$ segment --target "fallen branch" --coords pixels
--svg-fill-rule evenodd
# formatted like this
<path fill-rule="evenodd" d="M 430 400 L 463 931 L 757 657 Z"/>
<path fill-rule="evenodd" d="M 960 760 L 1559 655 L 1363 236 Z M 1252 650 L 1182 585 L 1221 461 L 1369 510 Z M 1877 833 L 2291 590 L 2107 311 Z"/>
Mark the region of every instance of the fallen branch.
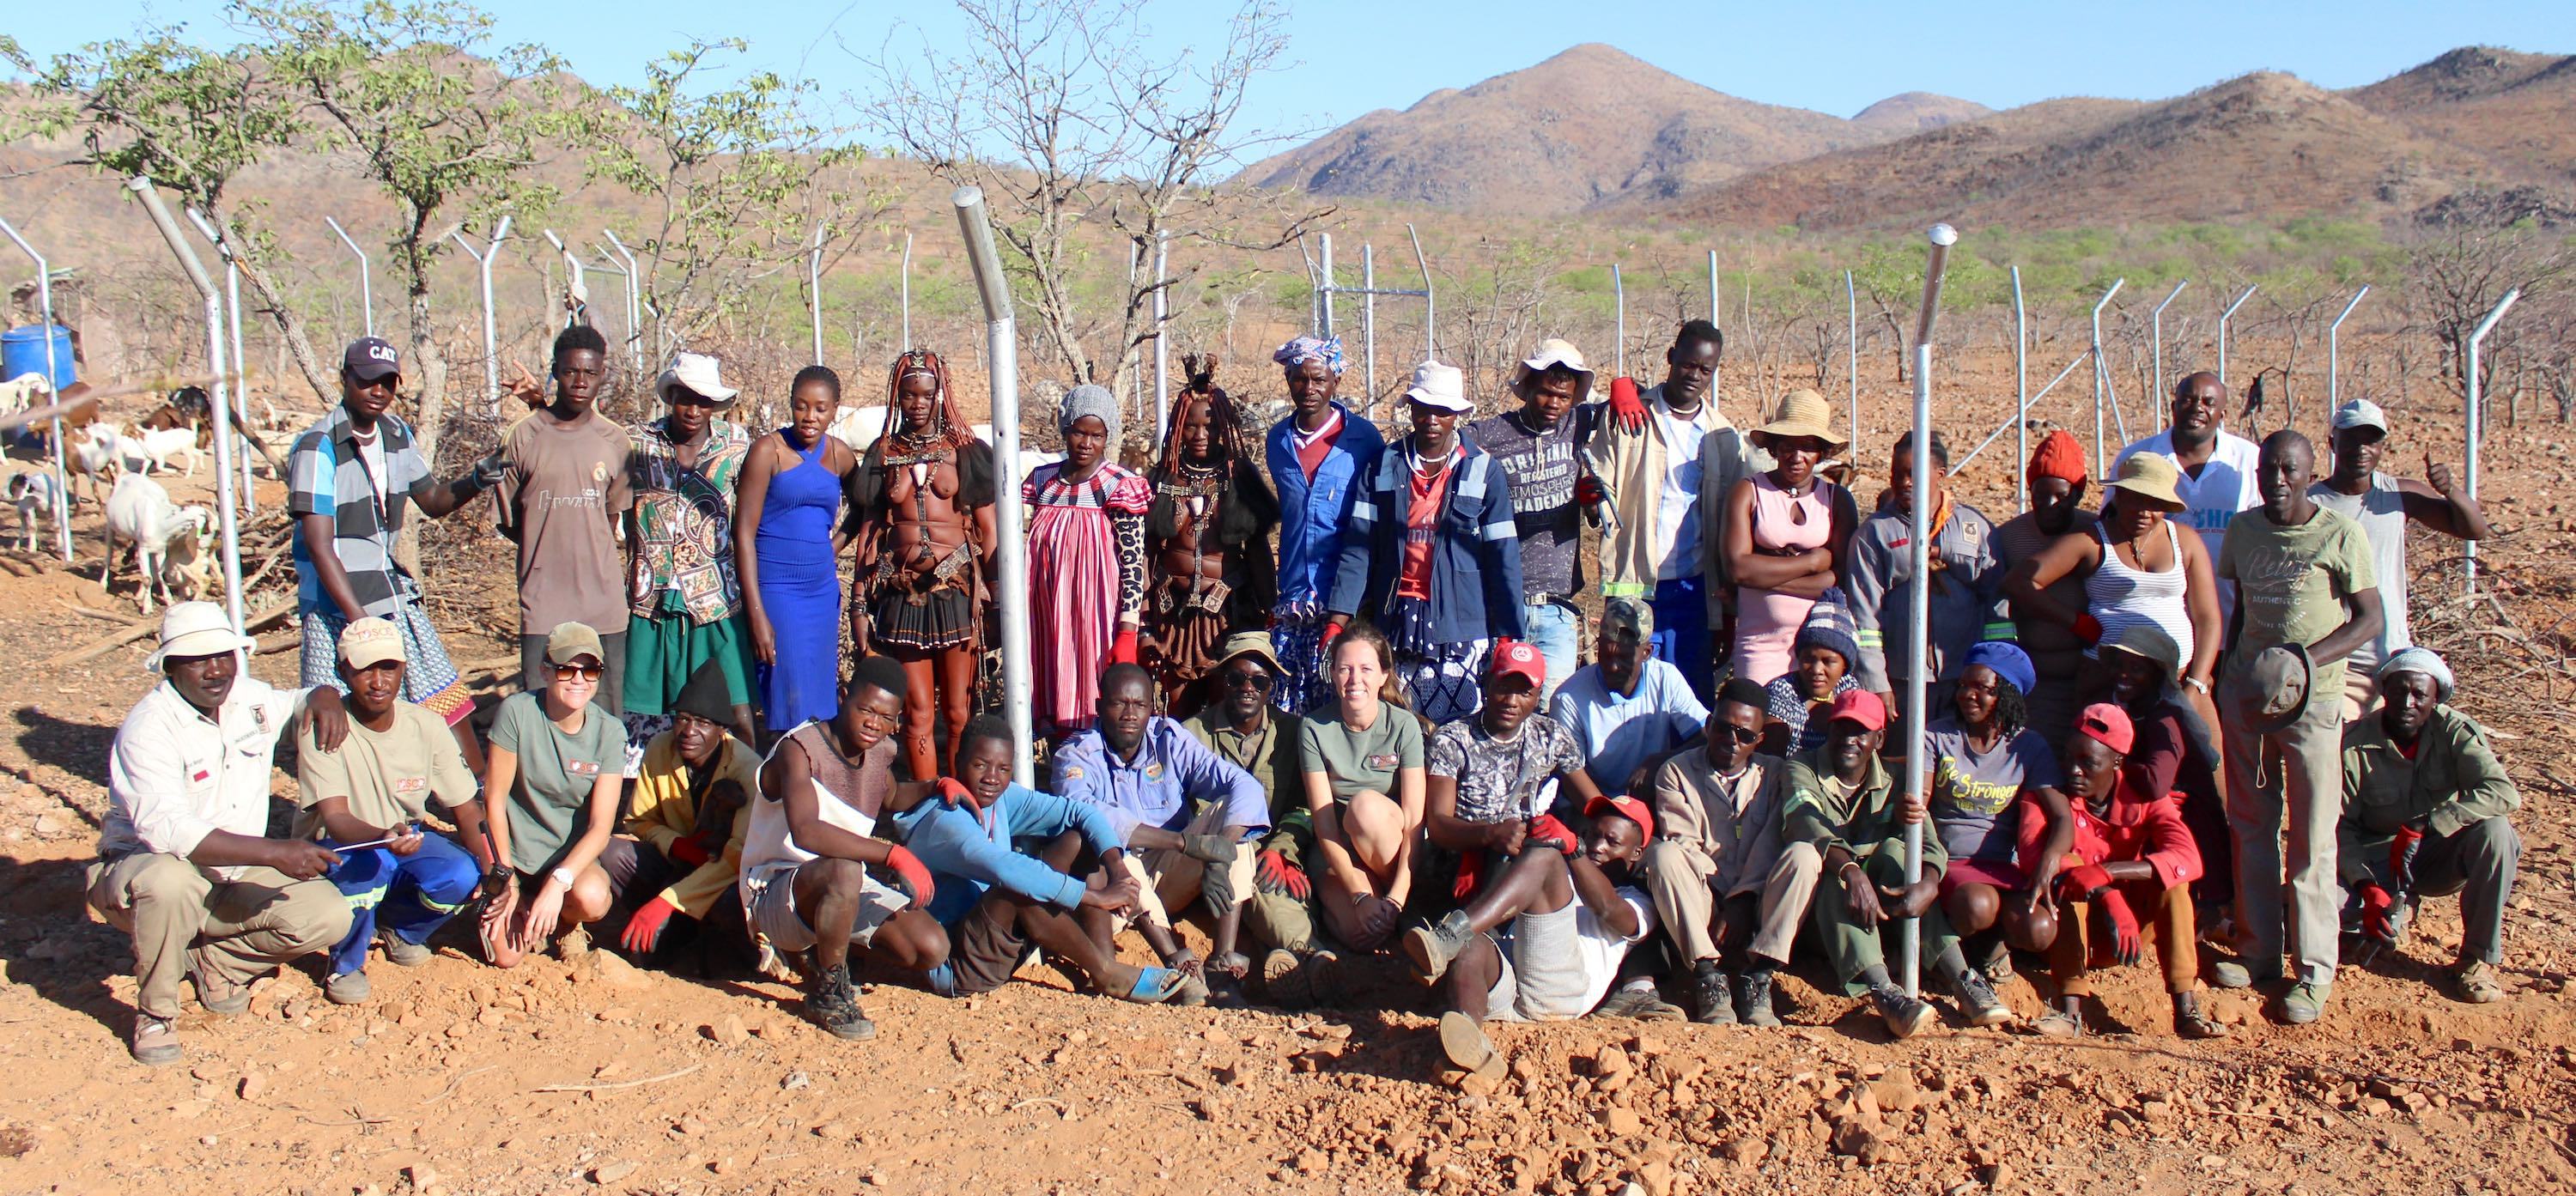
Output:
<path fill-rule="evenodd" d="M 105 638 L 46 660 L 41 667 L 56 668 L 84 662 L 130 643 L 157 634 L 158 621 L 143 621 Z M 248 619 L 244 632 L 254 632 L 296 610 L 297 601 L 291 598 L 259 612 Z"/>
<path fill-rule="evenodd" d="M 465 1079 L 477 1074 L 497 1070 L 499 1065 L 487 1065 L 468 1070 L 457 1075 L 437 1094 L 423 1102 L 424 1106 L 436 1104 L 454 1093 Z"/>
<path fill-rule="evenodd" d="M 691 1074 L 701 1069 L 704 1064 L 695 1064 L 688 1067 L 662 1075 L 606 1084 L 572 1085 L 554 1085 L 539 1087 L 531 1091 L 537 1093 L 593 1093 L 624 1089 L 663 1082 Z"/>

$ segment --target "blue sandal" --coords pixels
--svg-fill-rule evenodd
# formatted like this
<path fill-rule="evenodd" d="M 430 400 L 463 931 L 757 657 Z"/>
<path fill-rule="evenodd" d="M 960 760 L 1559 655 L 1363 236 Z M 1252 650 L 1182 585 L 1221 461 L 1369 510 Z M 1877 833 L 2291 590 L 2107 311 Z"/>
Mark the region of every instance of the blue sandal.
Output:
<path fill-rule="evenodd" d="M 1166 1002 L 1182 990 L 1188 978 L 1186 974 L 1177 969 L 1161 967 L 1143 967 L 1138 969 L 1137 979 L 1128 991 L 1118 995 L 1119 999 L 1140 1004 L 1158 1004 Z"/>

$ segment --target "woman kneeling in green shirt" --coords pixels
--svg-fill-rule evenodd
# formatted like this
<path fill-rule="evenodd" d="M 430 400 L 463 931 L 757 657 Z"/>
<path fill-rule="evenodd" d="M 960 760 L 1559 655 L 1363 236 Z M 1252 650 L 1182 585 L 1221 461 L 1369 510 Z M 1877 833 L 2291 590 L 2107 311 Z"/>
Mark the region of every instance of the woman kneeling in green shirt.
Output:
<path fill-rule="evenodd" d="M 1382 949 L 1395 931 L 1412 883 L 1412 858 L 1425 810 L 1424 739 L 1419 720 L 1403 705 L 1395 686 L 1391 646 L 1381 632 L 1363 622 L 1351 625 L 1332 645 L 1327 665 L 1338 704 L 1307 713 L 1301 733 L 1301 768 L 1321 861 L 1316 896 L 1332 935 L 1356 950 Z"/>
<path fill-rule="evenodd" d="M 599 688 L 606 656 L 599 635 L 587 625 L 567 622 L 551 631 L 544 655 L 549 674 L 544 688 L 512 696 L 498 707 L 487 754 L 486 795 L 508 794 L 503 817 L 489 819 L 495 861 L 506 861 L 513 875 L 484 911 L 481 930 L 487 960 L 508 969 L 561 933 L 558 954 L 577 955 L 588 940 L 582 925 L 599 920 L 612 906 L 611 886 L 597 859 L 612 835 L 621 804 L 626 737 L 619 719 L 590 709 Z"/>

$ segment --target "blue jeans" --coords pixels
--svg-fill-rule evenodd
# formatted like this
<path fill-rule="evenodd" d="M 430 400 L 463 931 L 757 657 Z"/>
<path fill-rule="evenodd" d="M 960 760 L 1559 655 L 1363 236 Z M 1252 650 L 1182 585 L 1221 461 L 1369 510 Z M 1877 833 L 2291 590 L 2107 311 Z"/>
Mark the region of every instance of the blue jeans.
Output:
<path fill-rule="evenodd" d="M 1541 689 L 1539 710 L 1544 711 L 1556 690 L 1577 669 L 1580 615 L 1572 607 L 1554 602 L 1525 604 L 1523 614 L 1525 640 L 1540 650 L 1545 660 L 1547 677 Z"/>
<path fill-rule="evenodd" d="M 1659 580 L 1650 604 L 1656 624 L 1651 643 L 1654 656 L 1677 667 L 1704 706 L 1713 700 L 1713 675 L 1705 584 L 1699 576 Z"/>
<path fill-rule="evenodd" d="M 331 954 L 329 975 L 364 970 L 369 947 L 380 927 L 410 943 L 420 944 L 471 900 L 481 879 L 481 869 L 472 856 L 440 834 L 425 831 L 423 845 L 407 858 L 378 847 L 343 854 L 342 862 L 325 875 L 348 899 L 352 913 L 351 931 Z M 337 848 L 326 836 L 324 846 Z"/>

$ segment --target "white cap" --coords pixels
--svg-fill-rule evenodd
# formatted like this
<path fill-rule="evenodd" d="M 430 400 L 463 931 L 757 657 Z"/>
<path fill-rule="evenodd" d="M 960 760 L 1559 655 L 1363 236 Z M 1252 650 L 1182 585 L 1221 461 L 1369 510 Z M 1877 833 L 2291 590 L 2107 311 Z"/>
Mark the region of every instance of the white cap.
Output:
<path fill-rule="evenodd" d="M 2380 406 L 2370 400 L 2357 398 L 2344 404 L 2335 411 L 2332 420 L 2332 429 L 2339 430 L 2366 427 L 2375 429 L 2384 434 L 2390 430 Z"/>
<path fill-rule="evenodd" d="M 739 392 L 722 384 L 718 359 L 708 355 L 683 352 L 674 356 L 670 364 L 656 380 L 654 389 L 657 397 L 668 403 L 673 387 L 680 387 L 704 398 L 720 403 L 730 402 Z"/>
<path fill-rule="evenodd" d="M 1474 405 L 1464 396 L 1462 371 L 1456 367 L 1434 361 L 1426 361 L 1417 366 L 1405 395 L 1408 400 L 1454 412 L 1471 413 Z"/>
<path fill-rule="evenodd" d="M 252 638 L 235 631 L 221 606 L 208 601 L 193 601 L 175 604 L 168 608 L 162 621 L 156 651 L 147 659 L 147 671 L 159 673 L 168 659 L 212 656 L 247 649 L 255 643 Z"/>

